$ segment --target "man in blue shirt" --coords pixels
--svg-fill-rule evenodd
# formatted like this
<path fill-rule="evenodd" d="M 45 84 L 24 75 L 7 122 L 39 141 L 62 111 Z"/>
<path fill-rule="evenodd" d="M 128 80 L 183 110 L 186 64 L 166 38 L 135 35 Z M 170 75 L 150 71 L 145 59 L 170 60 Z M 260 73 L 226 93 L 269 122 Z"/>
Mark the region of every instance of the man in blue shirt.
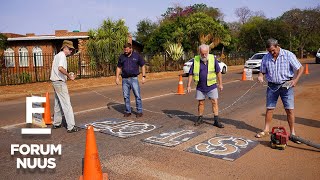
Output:
<path fill-rule="evenodd" d="M 266 75 L 266 79 L 268 82 L 268 86 L 266 96 L 266 108 L 265 125 L 264 130 L 256 135 L 257 138 L 260 138 L 269 135 L 270 127 L 271 119 L 272 121 L 273 112 L 276 106 L 279 95 L 281 98 L 287 115 L 287 119 L 290 128 L 291 134 L 295 135 L 294 122 L 295 122 L 294 109 L 294 92 L 293 87 L 295 87 L 299 79 L 303 72 L 303 67 L 296 57 L 293 53 L 287 50 L 280 48 L 276 39 L 271 38 L 266 42 L 266 47 L 269 53 L 264 56 L 261 63 L 260 72 L 258 76 L 258 81 L 262 83 L 264 81 L 262 76 Z M 299 141 L 293 141 L 296 143 L 300 143 Z M 295 77 L 295 71 L 297 72 Z"/>
<path fill-rule="evenodd" d="M 213 55 L 209 54 L 209 45 L 202 44 L 199 49 L 200 56 L 195 56 L 194 61 L 190 69 L 189 73 L 187 91 L 188 93 L 191 92 L 191 83 L 193 78 L 197 86 L 196 89 L 196 98 L 198 101 L 198 118 L 194 125 L 196 126 L 200 125 L 203 121 L 204 103 L 207 95 L 211 101 L 212 105 L 212 110 L 214 114 L 214 123 L 213 125 L 219 128 L 224 128 L 224 125 L 219 122 L 218 113 L 218 93 L 217 86 L 221 90 L 223 90 L 222 80 L 222 76 L 220 71 L 220 67 L 218 62 Z"/>
<path fill-rule="evenodd" d="M 140 93 L 140 89 L 138 79 L 138 75 L 140 74 L 139 69 L 140 66 L 142 70 L 142 82 L 144 85 L 146 76 L 145 73 L 145 62 L 141 56 L 137 53 L 132 51 L 132 46 L 129 42 L 124 45 L 124 54 L 122 54 L 119 58 L 119 59 L 116 72 L 116 85 L 120 84 L 120 83 L 119 77 L 121 72 L 122 80 L 122 87 L 125 105 L 125 112 L 124 117 L 128 117 L 131 115 L 130 94 L 130 90 L 132 89 L 135 97 L 136 103 L 137 112 L 136 117 L 138 118 L 143 116 L 142 107 L 142 102 Z"/>

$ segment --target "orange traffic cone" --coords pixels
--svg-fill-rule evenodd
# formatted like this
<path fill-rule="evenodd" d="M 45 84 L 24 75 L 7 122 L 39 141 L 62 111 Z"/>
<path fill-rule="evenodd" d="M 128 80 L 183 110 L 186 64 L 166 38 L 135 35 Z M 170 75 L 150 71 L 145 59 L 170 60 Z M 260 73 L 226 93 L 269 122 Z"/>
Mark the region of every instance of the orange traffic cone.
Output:
<path fill-rule="evenodd" d="M 304 74 L 308 75 L 309 74 L 308 65 L 307 63 L 306 65 Z"/>
<path fill-rule="evenodd" d="M 46 96 L 46 101 L 47 102 L 43 103 L 45 111 L 44 112 L 44 121 L 46 125 L 51 125 L 52 123 L 50 109 L 50 103 L 49 94 L 47 91 Z"/>
<path fill-rule="evenodd" d="M 177 94 L 180 95 L 184 95 L 185 94 L 183 84 L 182 75 L 179 75 L 179 79 L 178 90 Z"/>
<path fill-rule="evenodd" d="M 246 78 L 246 74 L 245 69 L 242 74 L 242 81 L 246 81 L 247 79 Z"/>
<path fill-rule="evenodd" d="M 96 141 L 94 133 L 94 129 L 92 125 L 90 125 L 87 127 L 86 136 L 86 144 L 84 162 L 84 167 L 83 174 L 84 175 L 80 176 L 79 180 L 106 180 L 108 179 L 108 175 L 106 173 L 102 173 L 99 157 L 97 148 Z"/>

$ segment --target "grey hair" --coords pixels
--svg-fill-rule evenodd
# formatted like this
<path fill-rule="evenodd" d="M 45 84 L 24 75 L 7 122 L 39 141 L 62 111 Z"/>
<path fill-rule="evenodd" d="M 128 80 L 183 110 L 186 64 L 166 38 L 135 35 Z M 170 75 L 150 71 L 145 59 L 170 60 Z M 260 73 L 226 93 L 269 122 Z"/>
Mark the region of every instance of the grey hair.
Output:
<path fill-rule="evenodd" d="M 274 39 L 275 38 L 271 38 L 267 40 L 266 44 L 266 48 L 271 48 L 269 47 L 273 46 L 277 47 L 278 45 L 278 40 Z"/>
<path fill-rule="evenodd" d="M 199 47 L 199 52 L 201 49 L 205 49 L 209 50 L 209 45 L 203 44 L 202 43 Z"/>

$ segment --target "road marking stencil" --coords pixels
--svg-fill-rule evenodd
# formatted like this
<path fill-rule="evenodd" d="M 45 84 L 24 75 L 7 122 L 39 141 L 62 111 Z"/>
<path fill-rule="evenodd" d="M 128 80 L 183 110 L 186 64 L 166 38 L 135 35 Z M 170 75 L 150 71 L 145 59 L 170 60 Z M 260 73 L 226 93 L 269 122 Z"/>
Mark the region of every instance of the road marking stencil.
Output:
<path fill-rule="evenodd" d="M 154 136 L 149 137 L 141 141 L 153 144 L 155 144 L 163 146 L 172 147 L 176 146 L 193 138 L 203 133 L 204 132 L 191 130 L 185 130 L 180 128 L 178 129 L 177 129 L 165 132 L 162 133 Z"/>
<path fill-rule="evenodd" d="M 160 127 L 161 126 L 156 126 L 151 124 L 138 122 L 135 122 L 131 120 L 124 120 L 113 118 L 109 118 L 105 119 L 86 124 L 80 125 L 80 128 L 86 129 L 87 125 L 91 125 L 94 127 L 94 131 L 96 131 L 118 137 L 122 138 L 126 138 L 130 137 L 149 132 L 155 129 Z"/>
<path fill-rule="evenodd" d="M 198 154 L 207 156 L 226 160 L 231 161 L 233 161 L 240 157 L 251 150 L 259 144 L 259 142 L 239 137 L 230 136 L 226 135 L 216 135 L 216 136 L 194 146 L 190 147 L 184 151 Z"/>

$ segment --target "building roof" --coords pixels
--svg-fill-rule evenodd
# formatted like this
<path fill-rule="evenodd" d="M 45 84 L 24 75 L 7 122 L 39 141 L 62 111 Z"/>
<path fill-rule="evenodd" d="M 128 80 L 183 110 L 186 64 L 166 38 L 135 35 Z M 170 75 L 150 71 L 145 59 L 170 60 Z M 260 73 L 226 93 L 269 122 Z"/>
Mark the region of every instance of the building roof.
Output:
<path fill-rule="evenodd" d="M 76 31 L 68 32 L 68 30 L 55 30 L 55 34 L 53 35 L 36 35 L 33 33 L 28 33 L 25 35 L 10 33 L 1 33 L 3 34 L 8 38 L 7 41 L 13 41 L 38 40 L 46 40 L 65 39 L 85 39 L 89 38 L 88 33 L 89 32 L 84 32 Z"/>
<path fill-rule="evenodd" d="M 86 39 L 90 37 L 88 36 L 31 36 L 29 37 L 22 37 L 8 38 L 7 41 L 16 41 L 33 40 L 47 40 L 64 39 Z"/>

